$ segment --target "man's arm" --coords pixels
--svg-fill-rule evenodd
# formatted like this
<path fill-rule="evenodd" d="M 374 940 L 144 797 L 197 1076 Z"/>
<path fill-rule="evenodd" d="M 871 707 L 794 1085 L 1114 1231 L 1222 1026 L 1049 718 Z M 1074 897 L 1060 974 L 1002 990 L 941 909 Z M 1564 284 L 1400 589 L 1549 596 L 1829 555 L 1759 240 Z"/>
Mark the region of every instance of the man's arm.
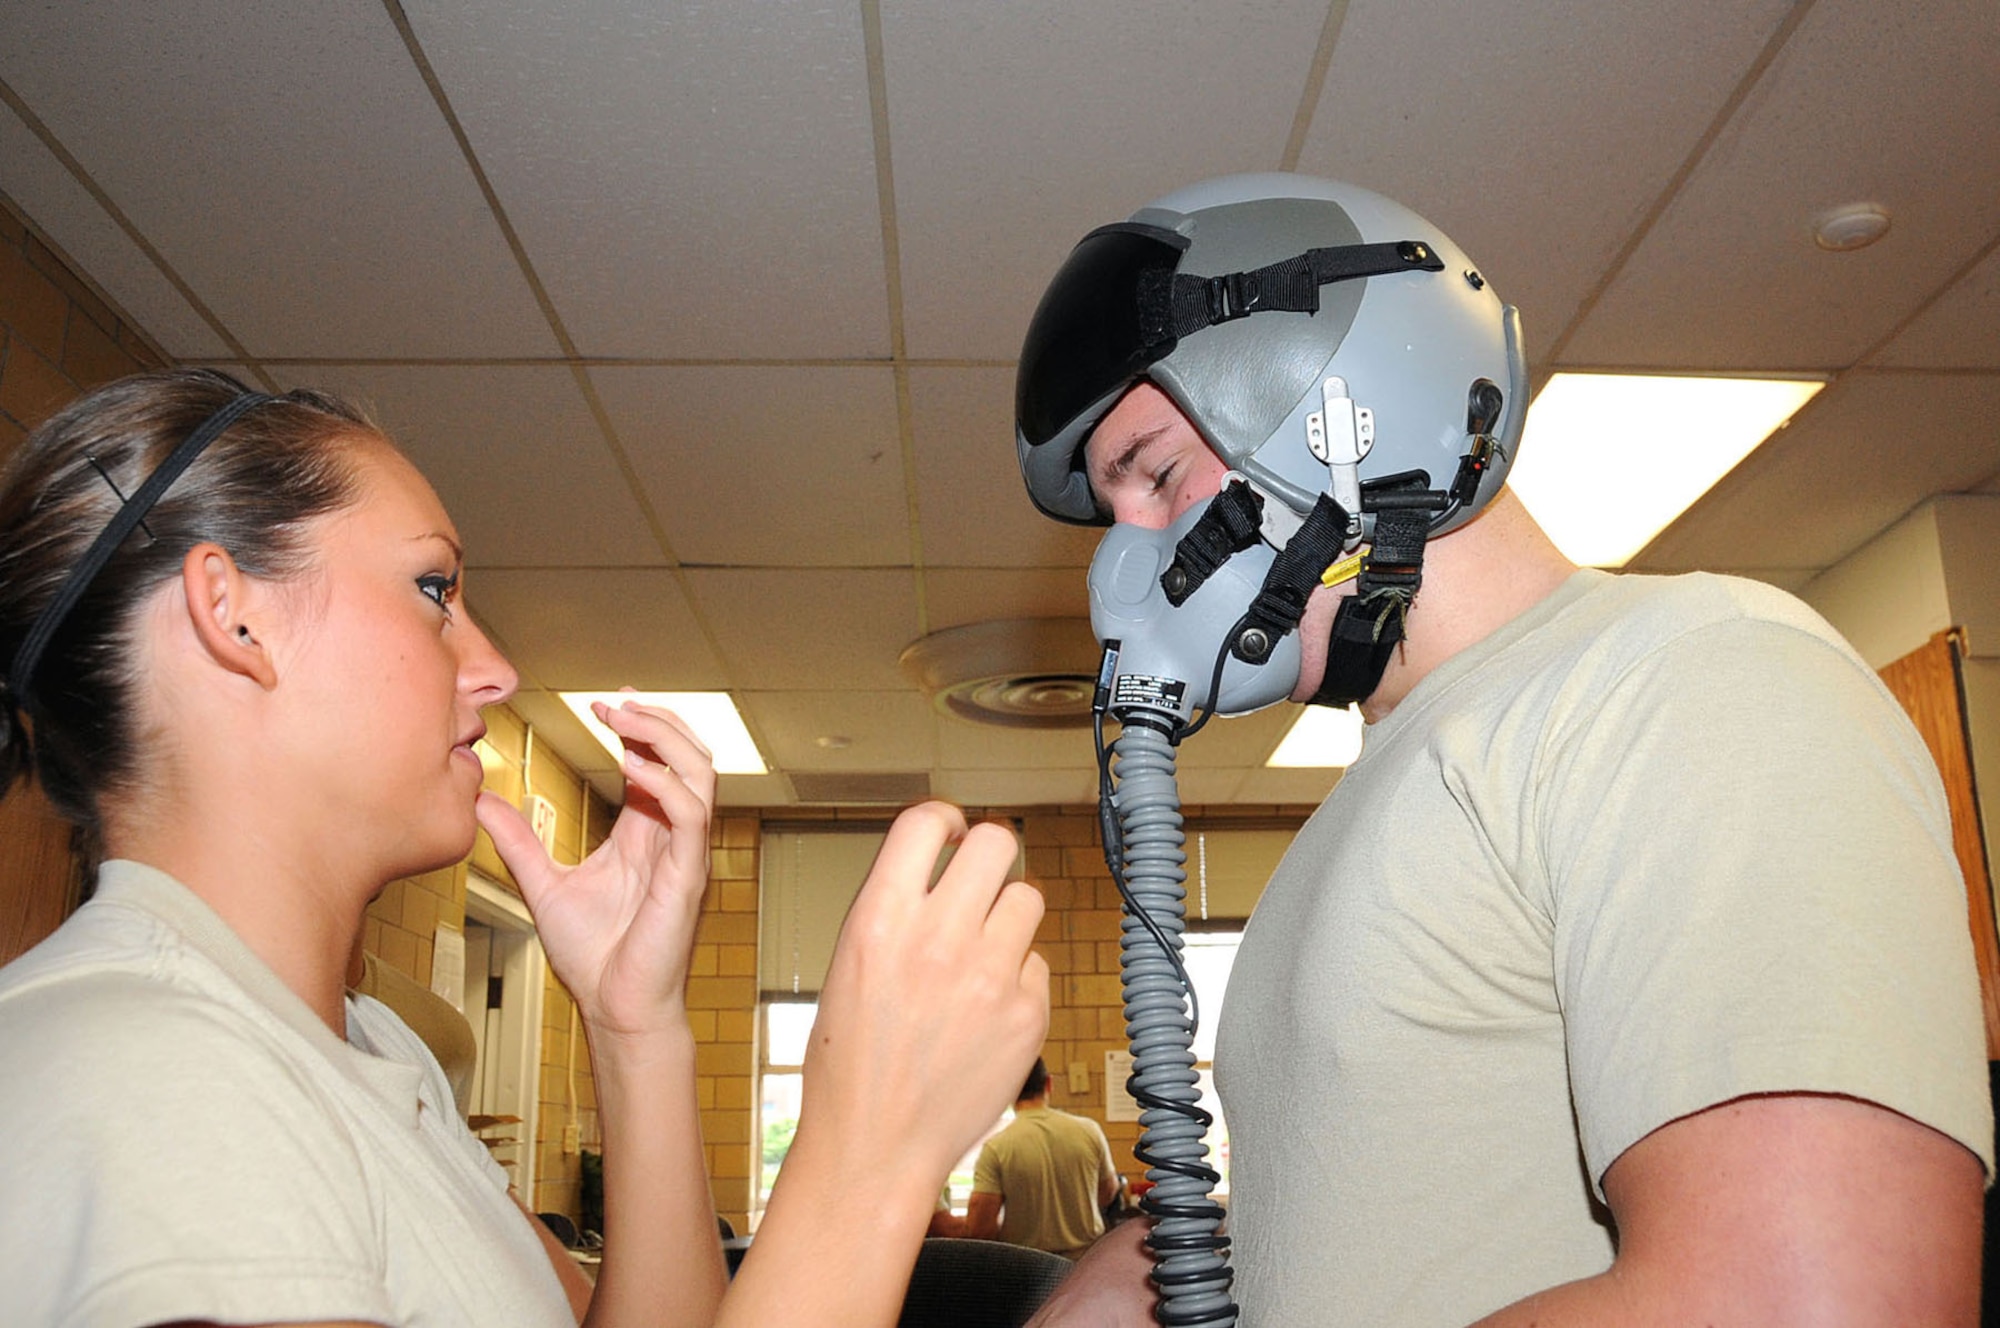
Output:
<path fill-rule="evenodd" d="M 1100 1210 L 1109 1205 L 1119 1192 L 1120 1183 L 1108 1142 L 1100 1128 L 1097 1133 L 1100 1146 L 1100 1172 L 1098 1184 L 1097 1205 Z"/>
<path fill-rule="evenodd" d="M 968 1239 L 999 1240 L 1002 1196 L 996 1193 L 986 1193 L 975 1191 L 969 1196 L 965 1222 L 965 1234 Z"/>
<path fill-rule="evenodd" d="M 1971 1328 L 1979 1319 L 1984 1170 L 1971 1151 L 1930 1128 L 1874 1104 L 1833 1096 L 1781 1095 L 1739 1099 L 1672 1122 L 1633 1145 L 1605 1172 L 1604 1186 L 1619 1233 L 1619 1254 L 1606 1274 L 1546 1290 L 1480 1321 L 1476 1328 L 1710 1324 L 1960 1326 Z"/>

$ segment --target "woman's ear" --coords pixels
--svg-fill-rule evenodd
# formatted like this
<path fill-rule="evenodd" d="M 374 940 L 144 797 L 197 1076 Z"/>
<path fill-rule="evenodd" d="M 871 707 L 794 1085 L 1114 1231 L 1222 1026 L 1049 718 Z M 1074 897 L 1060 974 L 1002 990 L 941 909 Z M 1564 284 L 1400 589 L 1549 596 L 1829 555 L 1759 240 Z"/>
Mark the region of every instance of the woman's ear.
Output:
<path fill-rule="evenodd" d="M 182 581 L 194 634 L 213 660 L 226 669 L 250 679 L 267 690 L 276 685 L 277 673 L 268 648 L 249 619 L 253 601 L 269 604 L 268 598 L 257 596 L 248 578 L 225 549 L 213 543 L 200 543 L 191 548 L 183 560 Z"/>

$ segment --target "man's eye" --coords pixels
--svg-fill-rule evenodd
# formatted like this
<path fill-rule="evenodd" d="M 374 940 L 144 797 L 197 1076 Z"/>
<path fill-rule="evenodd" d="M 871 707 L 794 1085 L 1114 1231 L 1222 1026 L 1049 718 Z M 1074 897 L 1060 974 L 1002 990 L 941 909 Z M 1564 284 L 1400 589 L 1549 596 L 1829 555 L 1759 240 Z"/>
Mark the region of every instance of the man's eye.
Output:
<path fill-rule="evenodd" d="M 1163 467 L 1152 476 L 1152 492 L 1157 494 L 1168 488 L 1172 484 L 1177 468 L 1173 463 Z"/>
<path fill-rule="evenodd" d="M 456 574 L 449 576 L 430 574 L 418 578 L 417 583 L 421 592 L 440 606 L 448 608 L 456 596 L 459 580 Z"/>

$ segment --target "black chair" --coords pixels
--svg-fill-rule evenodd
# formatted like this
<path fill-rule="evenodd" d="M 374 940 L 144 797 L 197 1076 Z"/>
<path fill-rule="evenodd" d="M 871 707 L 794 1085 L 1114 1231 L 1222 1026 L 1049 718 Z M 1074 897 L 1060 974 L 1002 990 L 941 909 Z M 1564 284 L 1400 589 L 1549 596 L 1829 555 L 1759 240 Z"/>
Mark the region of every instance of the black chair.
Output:
<path fill-rule="evenodd" d="M 1022 1328 L 1072 1270 L 1072 1261 L 1051 1253 L 995 1241 L 931 1237 L 922 1243 L 897 1328 Z"/>
<path fill-rule="evenodd" d="M 565 1214 L 558 1212 L 540 1212 L 535 1214 L 565 1247 L 572 1249 L 578 1248 L 580 1244 L 580 1234 L 574 1221 Z"/>

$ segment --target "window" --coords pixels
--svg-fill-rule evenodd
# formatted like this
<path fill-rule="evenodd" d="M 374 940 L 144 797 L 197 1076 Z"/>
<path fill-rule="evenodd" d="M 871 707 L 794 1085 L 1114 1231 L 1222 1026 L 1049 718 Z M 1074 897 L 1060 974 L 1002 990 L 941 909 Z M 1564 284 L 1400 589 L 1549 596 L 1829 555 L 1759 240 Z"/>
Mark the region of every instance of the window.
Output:
<path fill-rule="evenodd" d="M 1201 1106 L 1214 1120 L 1204 1137 L 1210 1165 L 1221 1175 L 1216 1194 L 1229 1193 L 1229 1131 L 1214 1084 L 1213 1058 L 1225 995 L 1247 917 L 1294 836 L 1295 826 L 1220 826 L 1187 828 L 1187 882 L 1189 930 L 1183 936 L 1183 963 L 1196 992 L 1200 1016 L 1193 1047 Z"/>
<path fill-rule="evenodd" d="M 797 1127 L 800 1113 L 803 1061 L 817 1009 L 816 1001 L 769 999 L 761 1004 L 760 1111 L 760 1144 L 757 1205 L 760 1211 L 767 1203 Z M 983 1136 L 961 1157 L 948 1178 L 952 1210 L 963 1214 Z M 987 1133 L 988 1138 L 1011 1119 L 1011 1111 L 1003 1113 Z"/>
<path fill-rule="evenodd" d="M 756 1205 L 760 1212 L 780 1171 L 799 1118 L 803 1061 L 821 989 L 842 922 L 886 835 L 886 821 L 766 825 L 761 851 L 757 1135 L 760 1141 Z M 962 1212 L 977 1154 L 976 1146 L 951 1173 L 954 1208 Z"/>
<path fill-rule="evenodd" d="M 796 1130 L 800 1109 L 803 1061 L 817 1007 L 814 1001 L 763 1001 L 760 1046 L 760 1151 L 757 1205 L 760 1210 L 765 1205 Z"/>
<path fill-rule="evenodd" d="M 1229 1191 L 1229 1131 L 1214 1084 L 1213 1063 L 1216 1035 L 1227 985 L 1242 934 L 1240 928 L 1224 930 L 1188 932 L 1183 938 L 1183 961 L 1198 998 L 1200 1018 L 1193 1045 L 1201 1107 L 1214 1119 L 1205 1136 L 1209 1162 L 1222 1176 L 1214 1192 L 1225 1196 Z"/>
<path fill-rule="evenodd" d="M 761 851 L 757 1135 L 760 1142 L 755 1207 L 761 1214 L 790 1146 L 800 1116 L 803 1062 L 817 1008 L 817 1000 L 843 919 L 885 835 L 885 825 L 851 824 L 793 829 L 766 827 Z"/>

